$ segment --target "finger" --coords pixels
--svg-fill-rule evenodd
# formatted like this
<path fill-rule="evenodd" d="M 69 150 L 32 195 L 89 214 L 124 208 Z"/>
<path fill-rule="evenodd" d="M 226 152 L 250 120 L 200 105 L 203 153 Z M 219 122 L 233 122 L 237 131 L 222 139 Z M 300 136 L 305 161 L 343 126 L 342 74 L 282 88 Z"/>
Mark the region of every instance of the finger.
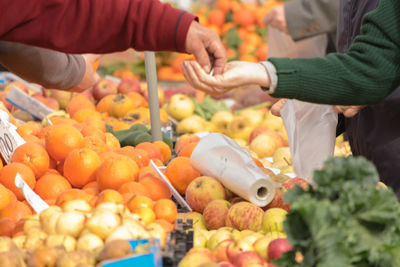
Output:
<path fill-rule="evenodd" d="M 271 108 L 271 113 L 276 116 L 279 116 L 280 118 L 281 114 L 280 112 L 281 110 L 285 104 L 287 100 L 288 99 L 280 99 L 279 101 L 274 104 Z"/>
<path fill-rule="evenodd" d="M 194 70 L 192 62 L 190 62 L 186 61 L 185 63 L 184 61 L 185 69 L 185 73 L 184 75 L 188 77 L 188 81 L 190 81 L 193 87 L 197 89 L 199 89 L 208 93 L 210 92 L 209 88 L 206 86 L 200 81 L 198 76 L 195 70 Z M 199 68 L 204 72 L 202 68 L 198 65 L 197 62 L 193 62 L 195 63 L 197 64 Z"/>
<path fill-rule="evenodd" d="M 209 55 L 203 42 L 203 40 L 195 45 L 193 53 L 198 63 L 201 65 L 205 72 L 209 73 L 211 69 L 211 65 Z"/>
<path fill-rule="evenodd" d="M 206 74 L 202 68 L 195 61 L 191 61 L 193 62 L 190 62 L 192 68 L 195 73 L 195 74 L 198 79 L 199 86 L 207 90 L 211 93 L 220 95 L 221 94 L 225 93 L 227 90 L 223 88 L 221 88 L 220 84 L 222 83 L 217 80 L 222 75 L 213 76 Z"/>
<path fill-rule="evenodd" d="M 208 53 L 211 54 L 211 58 L 212 60 L 211 65 L 214 70 L 214 75 L 218 75 L 223 73 L 227 60 L 226 51 L 219 38 L 216 34 L 211 41 L 211 42 L 208 48 Z"/>
<path fill-rule="evenodd" d="M 272 22 L 274 15 L 273 16 L 273 11 L 268 12 L 266 15 L 265 15 L 263 20 L 263 24 L 267 26 Z"/>

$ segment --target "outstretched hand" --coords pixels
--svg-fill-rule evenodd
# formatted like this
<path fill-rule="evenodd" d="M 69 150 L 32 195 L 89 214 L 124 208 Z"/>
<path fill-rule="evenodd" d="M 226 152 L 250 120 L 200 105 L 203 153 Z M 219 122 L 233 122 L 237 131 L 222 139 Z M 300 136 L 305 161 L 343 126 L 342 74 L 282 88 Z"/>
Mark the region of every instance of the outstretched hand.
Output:
<path fill-rule="evenodd" d="M 213 70 L 214 75 L 222 74 L 227 60 L 226 51 L 218 35 L 213 31 L 201 25 L 197 22 L 193 21 L 190 26 L 186 39 L 186 51 L 189 53 L 194 55 L 197 61 L 203 68 L 206 73 L 210 73 L 211 70 Z"/>
<path fill-rule="evenodd" d="M 222 74 L 207 74 L 196 61 L 186 61 L 182 63 L 183 73 L 188 82 L 195 88 L 203 91 L 212 95 L 220 95 L 232 89 L 247 85 L 252 85 L 254 84 L 269 87 L 269 80 L 266 71 L 262 65 L 258 63 L 253 63 L 238 61 L 230 62 L 226 64 Z"/>

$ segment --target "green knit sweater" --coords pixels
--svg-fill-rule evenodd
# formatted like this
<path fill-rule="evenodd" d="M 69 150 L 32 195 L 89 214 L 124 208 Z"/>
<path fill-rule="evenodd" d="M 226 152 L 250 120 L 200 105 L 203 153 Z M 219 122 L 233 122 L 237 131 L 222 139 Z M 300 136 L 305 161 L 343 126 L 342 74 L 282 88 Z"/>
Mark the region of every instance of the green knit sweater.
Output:
<path fill-rule="evenodd" d="M 365 15 L 361 29 L 361 33 L 354 41 L 348 53 L 342 54 L 336 53 L 330 54 L 325 58 L 294 59 L 280 58 L 272 58 L 268 60 L 277 68 L 278 86 L 272 96 L 282 98 L 293 98 L 304 101 L 324 104 L 351 105 L 374 104 L 382 100 L 400 84 L 400 0 L 381 0 L 377 9 Z"/>

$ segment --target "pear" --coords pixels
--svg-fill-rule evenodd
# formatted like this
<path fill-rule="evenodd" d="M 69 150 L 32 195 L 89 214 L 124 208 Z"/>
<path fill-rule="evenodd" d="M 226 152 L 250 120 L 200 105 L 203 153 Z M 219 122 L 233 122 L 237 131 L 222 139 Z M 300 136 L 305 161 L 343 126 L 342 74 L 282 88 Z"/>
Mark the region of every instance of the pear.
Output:
<path fill-rule="evenodd" d="M 222 110 L 216 112 L 211 119 L 211 123 L 215 125 L 216 129 L 221 133 L 227 135 L 228 131 L 228 127 L 229 123 L 233 120 L 234 116 L 230 111 Z"/>
<path fill-rule="evenodd" d="M 207 121 L 201 117 L 197 115 L 193 115 L 191 116 L 186 118 L 179 122 L 177 126 L 177 132 L 180 133 L 195 133 L 205 131 L 207 127 Z"/>

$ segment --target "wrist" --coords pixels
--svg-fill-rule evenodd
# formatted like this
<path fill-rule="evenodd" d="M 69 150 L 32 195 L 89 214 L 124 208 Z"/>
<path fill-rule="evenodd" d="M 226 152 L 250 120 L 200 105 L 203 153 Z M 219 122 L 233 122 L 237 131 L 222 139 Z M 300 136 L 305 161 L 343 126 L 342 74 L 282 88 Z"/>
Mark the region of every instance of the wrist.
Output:
<path fill-rule="evenodd" d="M 257 65 L 258 73 L 257 75 L 258 79 L 256 83 L 258 85 L 262 87 L 269 88 L 271 79 L 268 71 L 264 64 L 260 63 L 254 63 Z"/>

